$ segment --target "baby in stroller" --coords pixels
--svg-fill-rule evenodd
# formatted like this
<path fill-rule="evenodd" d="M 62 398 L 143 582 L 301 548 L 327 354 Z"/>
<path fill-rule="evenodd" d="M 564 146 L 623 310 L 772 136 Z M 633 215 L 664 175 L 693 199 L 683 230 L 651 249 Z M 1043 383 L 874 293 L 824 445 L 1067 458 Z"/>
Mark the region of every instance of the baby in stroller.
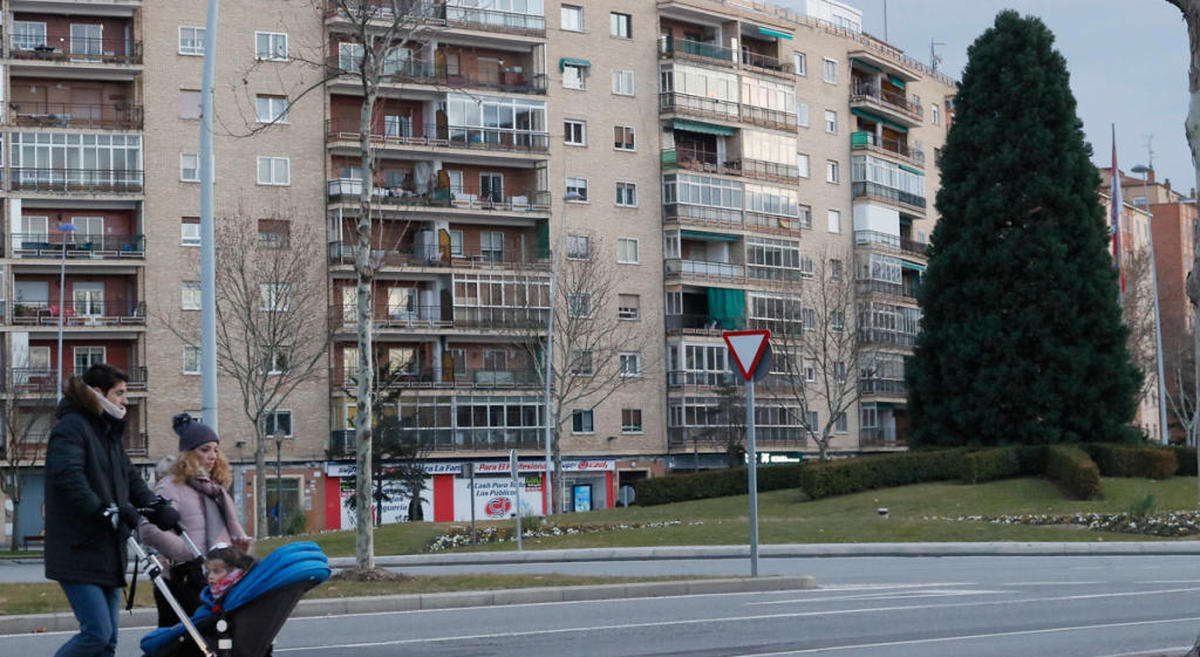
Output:
<path fill-rule="evenodd" d="M 245 576 L 246 572 L 254 565 L 255 561 L 252 557 L 232 547 L 222 546 L 213 548 L 206 556 L 205 563 L 205 568 L 209 585 L 208 594 L 214 600 L 219 600 L 225 593 Z"/>

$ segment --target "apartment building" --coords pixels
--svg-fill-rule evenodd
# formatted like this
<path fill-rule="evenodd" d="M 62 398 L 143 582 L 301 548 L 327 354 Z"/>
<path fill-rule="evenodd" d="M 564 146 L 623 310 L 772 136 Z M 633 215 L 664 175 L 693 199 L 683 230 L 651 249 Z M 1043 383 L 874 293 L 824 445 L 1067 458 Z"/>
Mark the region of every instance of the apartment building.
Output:
<path fill-rule="evenodd" d="M 524 509 L 544 509 L 542 360 L 554 250 L 560 251 L 559 273 L 594 263 L 607 282 L 602 296 L 575 295 L 559 312 L 617 319 L 631 337 L 619 354 L 620 382 L 614 389 L 564 409 L 565 509 L 613 507 L 620 485 L 666 471 L 723 466 L 731 385 L 720 331 L 753 326 L 803 334 L 815 316 L 803 292 L 835 269 L 853 283 L 853 304 L 838 320 L 864 344 L 859 363 L 842 363 L 840 377 L 858 377 L 862 398 L 838 423 L 832 450 L 847 454 L 905 447 L 903 357 L 910 352 L 920 316 L 915 297 L 935 216 L 936 159 L 952 117 L 953 82 L 861 30 L 861 12 L 832 0 L 809 0 L 802 14 L 751 0 L 581 1 L 449 0 L 429 5 L 425 29 L 389 56 L 369 138 L 375 149 L 373 258 L 380 263 L 373 314 L 381 390 L 398 395 L 384 414 L 422 440 L 430 479 L 418 505 L 394 499 L 382 511 L 385 520 L 506 516 L 509 449 L 520 453 Z M 170 415 L 199 409 L 198 353 L 177 329 L 197 323 L 199 83 L 205 19 L 200 4 L 145 5 L 138 0 L 10 1 L 4 50 L 5 130 L 13 145 L 5 162 L 4 359 L 13 372 L 4 394 L 48 409 L 58 318 L 63 317 L 67 370 L 101 359 L 131 369 L 137 384 L 128 445 L 144 468 L 175 450 Z M 362 94 L 355 63 L 362 50 L 349 19 L 335 10 L 263 1 L 222 6 L 216 90 L 217 217 L 257 224 L 261 240 L 287 258 L 288 234 L 318 235 L 329 250 L 313 267 L 327 287 L 334 341 L 326 369 L 296 390 L 270 429 L 288 436 L 280 445 L 284 515 L 303 513 L 308 528 L 344 528 L 353 486 L 355 227 L 364 175 L 357 153 Z M 759 389 L 759 447 L 784 461 L 816 452 L 800 414 L 793 394 L 768 384 Z M 221 378 L 221 446 L 238 468 L 237 497 L 252 509 L 252 436 L 236 384 Z M 56 281 L 65 254 L 65 304 Z"/>

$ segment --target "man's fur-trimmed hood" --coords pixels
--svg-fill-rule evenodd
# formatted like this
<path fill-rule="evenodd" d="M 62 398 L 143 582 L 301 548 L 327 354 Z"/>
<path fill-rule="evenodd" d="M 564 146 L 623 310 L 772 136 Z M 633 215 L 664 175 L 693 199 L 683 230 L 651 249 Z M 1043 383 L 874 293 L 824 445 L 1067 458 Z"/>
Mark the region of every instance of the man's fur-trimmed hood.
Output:
<path fill-rule="evenodd" d="M 92 418 L 97 419 L 103 418 L 104 410 L 99 398 L 89 386 L 80 378 L 72 375 L 63 385 L 63 402 L 59 407 L 56 416 L 61 417 L 72 410 L 77 410 Z"/>

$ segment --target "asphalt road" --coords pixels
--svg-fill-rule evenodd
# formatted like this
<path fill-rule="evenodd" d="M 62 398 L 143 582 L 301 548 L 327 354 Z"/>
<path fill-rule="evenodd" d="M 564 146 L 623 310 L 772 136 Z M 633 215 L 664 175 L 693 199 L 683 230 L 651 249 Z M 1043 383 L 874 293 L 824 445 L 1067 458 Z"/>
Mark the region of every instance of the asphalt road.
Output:
<path fill-rule="evenodd" d="M 1200 560 L 1188 557 L 1000 557 L 763 559 L 762 572 L 816 575 L 819 590 L 534 605 L 292 619 L 278 638 L 275 653 L 282 656 L 528 657 L 532 656 L 623 657 L 785 657 L 807 655 L 882 657 L 987 657 L 1181 655 L 1200 631 Z M 744 559 L 491 566 L 489 572 L 559 572 L 741 574 L 747 568 Z M 0 655 L 48 655 L 70 635 L 61 634 L 0 637 Z M 125 630 L 118 655 L 134 655 L 141 630 Z M 477 567 L 436 568 L 440 572 L 481 569 Z"/>

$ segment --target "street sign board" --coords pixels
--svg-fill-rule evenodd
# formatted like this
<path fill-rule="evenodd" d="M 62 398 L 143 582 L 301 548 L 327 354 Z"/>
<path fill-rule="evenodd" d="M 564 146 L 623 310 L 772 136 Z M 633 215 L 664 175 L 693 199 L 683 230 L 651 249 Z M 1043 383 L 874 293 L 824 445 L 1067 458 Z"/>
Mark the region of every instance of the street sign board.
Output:
<path fill-rule="evenodd" d="M 770 335 L 770 330 L 747 330 L 743 331 L 727 331 L 723 333 L 723 337 L 743 378 L 747 381 L 751 380 L 767 346 Z"/>

